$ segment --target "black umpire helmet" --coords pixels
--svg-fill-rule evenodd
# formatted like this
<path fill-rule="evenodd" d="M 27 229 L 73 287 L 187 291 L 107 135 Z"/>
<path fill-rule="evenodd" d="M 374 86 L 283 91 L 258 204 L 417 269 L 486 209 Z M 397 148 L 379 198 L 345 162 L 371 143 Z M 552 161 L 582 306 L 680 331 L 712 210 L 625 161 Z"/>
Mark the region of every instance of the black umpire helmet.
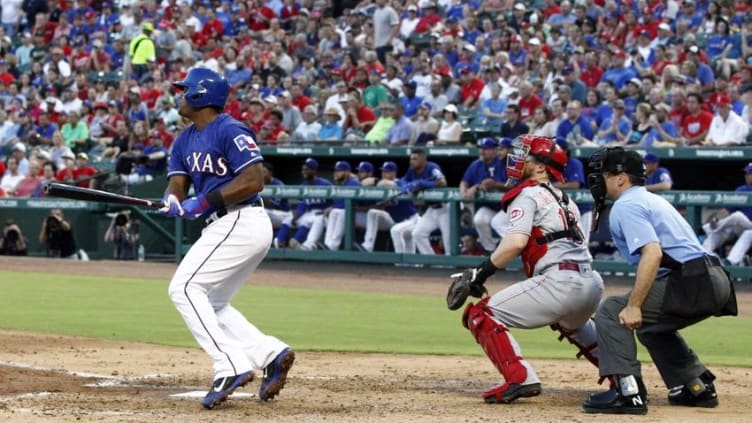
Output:
<path fill-rule="evenodd" d="M 588 165 L 589 173 L 601 174 L 603 173 L 616 174 L 624 172 L 632 176 L 637 185 L 644 185 L 646 177 L 646 171 L 643 158 L 639 153 L 633 150 L 626 150 L 621 147 L 612 147 L 610 148 L 602 148 L 592 155 Z"/>

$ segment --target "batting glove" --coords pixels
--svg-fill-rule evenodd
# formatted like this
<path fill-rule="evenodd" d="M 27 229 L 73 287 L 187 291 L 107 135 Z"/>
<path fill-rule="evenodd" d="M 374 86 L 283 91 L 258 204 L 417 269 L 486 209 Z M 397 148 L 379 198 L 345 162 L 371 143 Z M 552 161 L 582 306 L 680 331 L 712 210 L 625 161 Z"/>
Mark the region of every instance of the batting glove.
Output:
<path fill-rule="evenodd" d="M 185 213 L 185 218 L 189 219 L 193 219 L 197 218 L 211 209 L 211 205 L 203 194 L 198 195 L 187 199 L 182 202 L 181 205 Z"/>
<path fill-rule="evenodd" d="M 181 217 L 184 215 L 184 211 L 178 198 L 173 194 L 168 194 L 162 200 L 164 206 L 157 211 L 166 216 L 171 217 Z"/>

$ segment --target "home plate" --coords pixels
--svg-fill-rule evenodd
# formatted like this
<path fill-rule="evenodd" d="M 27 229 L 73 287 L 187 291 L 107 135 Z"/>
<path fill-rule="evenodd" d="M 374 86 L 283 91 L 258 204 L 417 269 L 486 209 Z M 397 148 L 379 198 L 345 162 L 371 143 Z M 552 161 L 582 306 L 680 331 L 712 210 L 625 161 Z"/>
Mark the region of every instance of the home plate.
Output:
<path fill-rule="evenodd" d="M 196 398 L 202 398 L 206 395 L 206 391 L 188 391 L 190 392 L 179 393 L 170 395 L 170 397 L 175 398 L 187 398 L 191 399 Z M 228 397 L 231 398 L 251 398 L 256 396 L 256 394 L 249 393 L 235 392 Z"/>

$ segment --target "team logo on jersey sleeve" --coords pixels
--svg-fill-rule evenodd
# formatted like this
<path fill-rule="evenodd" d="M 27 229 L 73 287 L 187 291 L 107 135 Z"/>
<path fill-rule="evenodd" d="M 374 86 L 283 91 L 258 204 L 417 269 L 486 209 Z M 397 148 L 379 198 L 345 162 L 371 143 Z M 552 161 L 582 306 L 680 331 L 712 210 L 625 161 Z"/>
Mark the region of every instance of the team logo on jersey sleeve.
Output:
<path fill-rule="evenodd" d="M 252 136 L 245 134 L 237 135 L 233 140 L 237 148 L 241 152 L 245 150 L 253 151 L 258 149 L 258 147 L 254 140 Z"/>
<path fill-rule="evenodd" d="M 517 220 L 518 220 L 524 216 L 524 210 L 519 208 L 513 208 L 509 213 L 509 222 L 513 222 Z"/>

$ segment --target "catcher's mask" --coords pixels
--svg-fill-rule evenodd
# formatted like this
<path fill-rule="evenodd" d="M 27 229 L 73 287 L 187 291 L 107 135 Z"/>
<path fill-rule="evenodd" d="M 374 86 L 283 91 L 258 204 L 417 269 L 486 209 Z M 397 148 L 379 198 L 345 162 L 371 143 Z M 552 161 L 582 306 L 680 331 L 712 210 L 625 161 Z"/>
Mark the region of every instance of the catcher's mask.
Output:
<path fill-rule="evenodd" d="M 557 144 L 553 138 L 527 135 L 523 135 L 515 139 L 512 144 L 513 152 L 507 156 L 507 173 L 508 177 L 520 181 L 523 175 L 526 161 L 528 157 L 533 157 L 540 163 L 544 164 L 546 168 L 555 180 L 564 181 L 563 172 L 567 163 L 567 156 L 565 151 Z"/>
<path fill-rule="evenodd" d="M 599 215 L 605 205 L 607 190 L 605 178 L 604 174 L 610 174 L 615 175 L 621 173 L 626 173 L 634 177 L 633 181 L 635 185 L 644 185 L 646 177 L 645 172 L 646 172 L 642 157 L 636 151 L 626 150 L 621 147 L 601 148 L 591 156 L 588 166 L 589 172 L 587 178 L 588 187 L 594 200 L 594 204 L 592 224 L 592 232 L 597 231 L 599 222 Z"/>

